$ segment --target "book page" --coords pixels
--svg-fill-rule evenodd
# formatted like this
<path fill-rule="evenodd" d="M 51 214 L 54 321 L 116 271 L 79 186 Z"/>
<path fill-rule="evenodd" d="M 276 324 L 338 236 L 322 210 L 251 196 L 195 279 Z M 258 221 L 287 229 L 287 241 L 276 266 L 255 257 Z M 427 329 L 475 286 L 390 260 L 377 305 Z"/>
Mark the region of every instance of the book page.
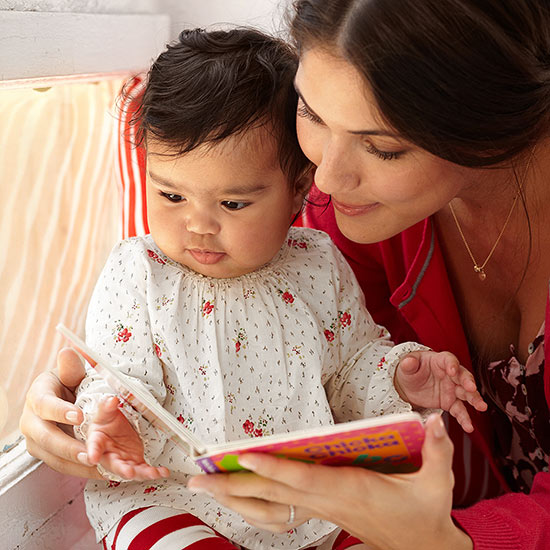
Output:
<path fill-rule="evenodd" d="M 63 325 L 59 324 L 56 328 L 67 337 L 77 352 L 98 372 L 104 377 L 106 381 L 119 397 L 129 404 L 154 426 L 162 431 L 180 448 L 188 455 L 193 457 L 206 451 L 206 446 L 178 422 L 176 418 L 165 409 L 145 390 L 124 376 L 100 357 L 97 353 L 92 350 L 77 336 Z"/>

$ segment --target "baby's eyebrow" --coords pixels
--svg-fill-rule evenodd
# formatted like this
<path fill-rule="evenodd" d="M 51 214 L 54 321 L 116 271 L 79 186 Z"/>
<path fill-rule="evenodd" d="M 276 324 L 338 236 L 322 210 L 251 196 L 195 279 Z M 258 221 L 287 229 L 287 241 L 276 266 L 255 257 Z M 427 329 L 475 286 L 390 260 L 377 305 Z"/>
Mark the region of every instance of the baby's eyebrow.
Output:
<path fill-rule="evenodd" d="M 220 189 L 217 193 L 224 195 L 235 195 L 240 196 L 245 195 L 258 194 L 268 188 L 268 185 L 261 183 L 253 183 L 249 184 L 242 184 Z M 176 191 L 181 191 L 181 187 L 175 183 L 162 177 L 157 175 L 150 171 L 148 171 L 150 178 L 156 183 L 161 185 L 166 188 Z"/>
<path fill-rule="evenodd" d="M 220 191 L 221 194 L 234 195 L 243 195 L 256 194 L 261 192 L 265 190 L 268 186 L 264 184 L 255 184 L 253 185 L 240 185 L 233 187 L 222 189 Z"/>
<path fill-rule="evenodd" d="M 177 190 L 177 185 L 169 180 L 166 179 L 154 174 L 154 173 L 149 170 L 148 173 L 150 178 L 157 183 L 162 185 L 168 188 Z"/>

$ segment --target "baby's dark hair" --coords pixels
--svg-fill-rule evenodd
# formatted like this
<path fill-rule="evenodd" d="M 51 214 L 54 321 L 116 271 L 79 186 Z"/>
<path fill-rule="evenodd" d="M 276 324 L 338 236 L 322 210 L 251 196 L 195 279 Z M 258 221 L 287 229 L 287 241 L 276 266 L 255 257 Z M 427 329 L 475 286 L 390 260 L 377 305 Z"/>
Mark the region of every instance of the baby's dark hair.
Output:
<path fill-rule="evenodd" d="M 310 163 L 299 147 L 295 126 L 297 97 L 293 84 L 298 62 L 296 51 L 284 41 L 250 28 L 237 28 L 229 30 L 206 31 L 202 29 L 184 30 L 176 42 L 169 44 L 156 60 L 149 71 L 144 90 L 138 100 L 138 107 L 130 122 L 135 125 L 137 145 L 144 145 L 151 139 L 166 144 L 170 153 L 179 156 L 205 144 L 215 145 L 231 136 L 238 136 L 253 128 L 264 127 L 273 134 L 278 144 L 278 158 L 281 168 L 293 188 L 310 167 Z"/>

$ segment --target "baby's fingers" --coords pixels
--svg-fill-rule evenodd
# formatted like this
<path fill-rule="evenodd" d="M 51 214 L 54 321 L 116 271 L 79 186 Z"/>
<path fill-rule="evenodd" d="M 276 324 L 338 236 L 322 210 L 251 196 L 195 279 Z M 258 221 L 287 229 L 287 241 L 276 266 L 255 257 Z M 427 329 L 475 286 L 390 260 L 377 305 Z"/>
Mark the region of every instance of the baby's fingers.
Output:
<path fill-rule="evenodd" d="M 96 465 L 100 462 L 101 458 L 105 451 L 106 447 L 105 436 L 100 432 L 90 430 L 86 444 L 87 450 L 88 460 L 92 465 Z"/>
<path fill-rule="evenodd" d="M 478 411 L 484 411 L 488 408 L 487 404 L 482 397 L 477 389 L 477 386 L 473 375 L 463 367 L 461 366 L 455 382 L 456 384 L 457 382 L 456 395 L 459 399 L 466 401 Z"/>
<path fill-rule="evenodd" d="M 457 398 L 463 401 L 467 402 L 477 410 L 483 412 L 487 410 L 488 406 L 478 391 L 466 391 L 462 386 L 457 386 L 455 393 Z"/>
<path fill-rule="evenodd" d="M 440 356 L 441 355 L 443 359 L 445 368 L 445 373 L 450 377 L 454 379 L 455 377 L 460 376 L 460 372 L 463 368 L 460 364 L 457 357 L 453 354 L 449 352 L 441 352 Z"/>
<path fill-rule="evenodd" d="M 477 386 L 474 378 L 471 372 L 470 372 L 465 368 L 463 366 L 459 366 L 455 380 L 454 380 L 457 385 L 461 386 L 468 392 L 476 392 Z"/>
<path fill-rule="evenodd" d="M 463 402 L 458 400 L 456 400 L 450 408 L 449 412 L 458 422 L 464 430 L 465 432 L 470 433 L 474 430 L 470 416 Z"/>
<path fill-rule="evenodd" d="M 124 459 L 115 453 L 108 453 L 101 459 L 101 465 L 107 470 L 124 479 L 140 481 L 152 480 L 165 477 L 169 477 L 170 473 L 168 469 L 164 467 L 153 467 L 146 463 L 137 463 L 133 461 Z"/>
<path fill-rule="evenodd" d="M 466 401 L 478 411 L 483 411 L 487 410 L 487 404 L 483 399 L 479 392 L 473 375 L 463 367 L 461 366 L 458 375 L 458 385 L 456 389 L 456 394 L 459 399 Z"/>
<path fill-rule="evenodd" d="M 118 409 L 119 401 L 116 396 L 110 396 L 103 399 L 99 402 L 97 410 L 93 420 L 94 425 L 106 425 L 115 420 L 119 413 Z"/>
<path fill-rule="evenodd" d="M 156 467 L 143 463 L 144 464 L 134 465 L 134 479 L 141 480 L 152 480 L 156 479 L 169 477 L 170 473 L 168 469 L 164 467 Z"/>

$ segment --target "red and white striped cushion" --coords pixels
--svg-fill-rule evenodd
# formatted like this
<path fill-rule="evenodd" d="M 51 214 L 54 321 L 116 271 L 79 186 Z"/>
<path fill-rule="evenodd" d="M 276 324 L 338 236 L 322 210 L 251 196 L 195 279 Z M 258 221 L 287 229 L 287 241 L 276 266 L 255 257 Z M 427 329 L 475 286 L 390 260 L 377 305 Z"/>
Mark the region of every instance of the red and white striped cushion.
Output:
<path fill-rule="evenodd" d="M 145 154 L 144 147 L 135 147 L 135 126 L 129 123 L 137 108 L 137 99 L 143 88 L 144 81 L 143 77 L 135 77 L 125 85 L 125 92 L 120 101 L 117 148 L 117 165 L 116 175 L 120 193 L 122 209 L 121 214 L 121 230 L 120 234 L 122 239 L 149 233 L 145 195 Z"/>

